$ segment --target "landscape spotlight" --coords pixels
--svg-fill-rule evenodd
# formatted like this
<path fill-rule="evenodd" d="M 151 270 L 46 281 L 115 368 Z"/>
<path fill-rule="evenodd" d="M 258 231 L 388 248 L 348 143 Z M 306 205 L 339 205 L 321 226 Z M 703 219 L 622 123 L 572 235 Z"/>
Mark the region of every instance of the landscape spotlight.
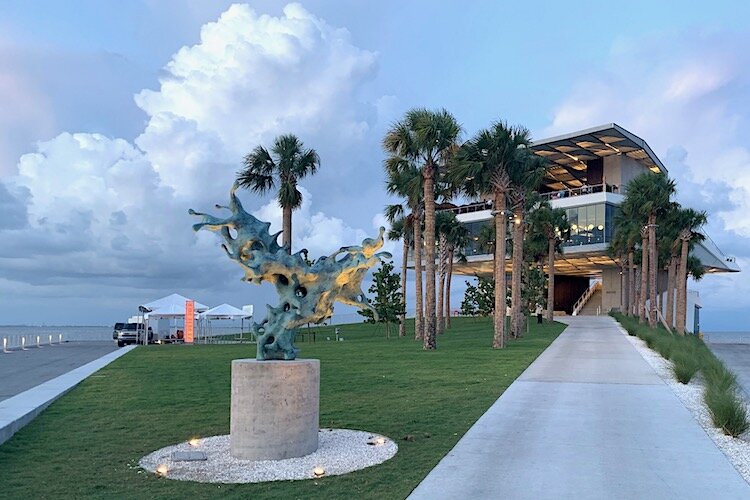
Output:
<path fill-rule="evenodd" d="M 323 467 L 319 466 L 318 466 L 313 469 L 313 473 L 315 477 L 320 477 L 324 475 L 325 475 L 325 470 Z"/>
<path fill-rule="evenodd" d="M 191 438 L 188 443 L 192 447 L 198 447 L 200 444 L 200 439 L 198 438 Z"/>
<path fill-rule="evenodd" d="M 160 464 L 157 468 L 156 470 L 157 474 L 164 476 L 166 476 L 169 470 L 167 465 L 165 464 Z"/>

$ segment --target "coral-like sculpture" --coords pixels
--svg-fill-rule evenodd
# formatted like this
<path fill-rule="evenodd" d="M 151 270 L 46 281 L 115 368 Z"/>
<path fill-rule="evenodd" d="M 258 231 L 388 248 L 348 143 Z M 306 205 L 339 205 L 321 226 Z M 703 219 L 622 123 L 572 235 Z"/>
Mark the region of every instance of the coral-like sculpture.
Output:
<path fill-rule="evenodd" d="M 271 235 L 269 231 L 270 223 L 260 221 L 245 211 L 236 195 L 236 182 L 230 192 L 230 203 L 228 207 L 217 205 L 215 207 L 231 210 L 231 217 L 221 218 L 189 210 L 190 214 L 202 217 L 202 222 L 192 226 L 196 232 L 203 228 L 220 232 L 225 241 L 222 246 L 230 258 L 241 265 L 245 273 L 244 280 L 258 285 L 264 280 L 274 284 L 281 300 L 277 307 L 268 306 L 268 316 L 260 323 L 254 323 L 253 329 L 257 342 L 257 360 L 281 359 L 290 360 L 297 358 L 298 349 L 293 345 L 298 326 L 310 323 L 320 323 L 332 316 L 335 301 L 375 311 L 361 289 L 361 284 L 368 269 L 378 263 L 381 258 L 391 258 L 388 252 L 375 252 L 383 246 L 384 228 L 380 228 L 379 236 L 374 239 L 365 239 L 360 246 L 343 247 L 329 256 L 324 256 L 311 263 L 307 259 L 307 249 L 291 254 L 276 242 L 279 233 Z"/>

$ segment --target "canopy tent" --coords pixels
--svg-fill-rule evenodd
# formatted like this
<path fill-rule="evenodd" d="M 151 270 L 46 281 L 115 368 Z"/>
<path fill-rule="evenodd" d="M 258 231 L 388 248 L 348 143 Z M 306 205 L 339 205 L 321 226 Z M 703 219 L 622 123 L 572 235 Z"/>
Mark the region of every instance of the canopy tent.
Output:
<path fill-rule="evenodd" d="M 205 311 L 199 314 L 200 328 L 205 337 L 209 338 L 214 336 L 212 320 L 234 320 L 241 319 L 240 332 L 240 340 L 244 331 L 244 319 L 248 318 L 252 318 L 252 306 L 250 311 L 240 309 L 225 303 Z"/>
<path fill-rule="evenodd" d="M 181 295 L 175 293 L 157 300 L 141 305 L 139 309 L 146 309 L 145 313 L 145 317 L 150 319 L 159 318 L 180 318 L 185 316 L 186 303 L 189 299 Z M 205 305 L 195 301 L 195 309 L 196 313 L 200 313 L 210 309 Z"/>
<path fill-rule="evenodd" d="M 253 316 L 242 310 L 225 303 L 200 313 L 200 318 L 211 319 L 241 319 Z"/>

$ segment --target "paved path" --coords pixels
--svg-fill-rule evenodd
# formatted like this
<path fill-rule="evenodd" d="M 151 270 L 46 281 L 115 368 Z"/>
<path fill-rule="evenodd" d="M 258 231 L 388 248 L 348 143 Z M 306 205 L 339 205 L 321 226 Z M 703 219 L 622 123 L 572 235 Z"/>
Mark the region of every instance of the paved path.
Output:
<path fill-rule="evenodd" d="M 504 393 L 414 491 L 410 499 L 507 499 L 573 498 L 577 499 L 750 498 L 750 488 L 678 399 L 631 345 L 610 317 L 577 317 L 567 319 L 570 326 Z"/>
<path fill-rule="evenodd" d="M 68 342 L 59 345 L 43 346 L 41 348 L 31 347 L 24 351 L 16 350 L 6 353 L 0 352 L 0 401 L 4 400 L 81 366 L 119 348 L 112 342 Z"/>
<path fill-rule="evenodd" d="M 738 380 L 746 395 L 750 398 L 750 345 L 746 344 L 712 343 L 708 343 L 709 348 L 725 363 L 728 368 L 736 373 Z"/>
<path fill-rule="evenodd" d="M 48 406 L 83 380 L 111 362 L 135 348 L 135 346 L 128 346 L 115 350 L 111 350 L 106 354 L 22 392 L 13 396 L 0 401 L 0 445 L 11 438 L 13 434 L 31 421 Z"/>

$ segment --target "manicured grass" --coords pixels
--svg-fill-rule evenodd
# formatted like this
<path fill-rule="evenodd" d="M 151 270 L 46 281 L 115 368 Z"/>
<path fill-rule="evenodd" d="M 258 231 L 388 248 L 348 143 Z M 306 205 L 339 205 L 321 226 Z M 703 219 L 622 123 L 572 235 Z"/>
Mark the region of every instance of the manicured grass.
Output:
<path fill-rule="evenodd" d="M 646 342 L 649 348 L 659 352 L 661 356 L 673 362 L 673 371 L 678 381 L 684 384 L 689 383 L 693 376 L 700 371 L 705 382 L 704 401 L 711 414 L 714 425 L 722 430 L 725 434 L 736 437 L 747 431 L 750 427 L 745 402 L 738 389 L 736 377 L 710 350 L 699 338 L 691 335 L 681 336 L 672 334 L 660 325 L 655 328 L 639 323 L 638 319 L 618 313 L 611 314 L 623 326 L 630 335 L 637 336 Z"/>
<path fill-rule="evenodd" d="M 255 355 L 255 346 L 237 345 L 180 346 L 174 345 L 140 347 L 87 379 L 0 447 L 0 498 L 207 498 L 217 496 L 233 498 L 404 498 L 450 449 L 486 409 L 565 327 L 558 323 L 531 326 L 531 332 L 502 350 L 491 350 L 491 320 L 485 319 L 457 318 L 452 330 L 438 338 L 438 351 L 426 352 L 411 338 L 386 340 L 377 325 L 339 325 L 344 342 L 325 341 L 325 336 L 333 336 L 333 328 L 320 329 L 316 342 L 298 342 L 303 357 L 321 359 L 321 426 L 360 429 L 383 434 L 397 440 L 400 450 L 393 459 L 379 466 L 346 475 L 315 480 L 239 485 L 204 484 L 163 479 L 141 470 L 137 464 L 140 457 L 159 448 L 195 437 L 229 433 L 230 360 Z"/>

